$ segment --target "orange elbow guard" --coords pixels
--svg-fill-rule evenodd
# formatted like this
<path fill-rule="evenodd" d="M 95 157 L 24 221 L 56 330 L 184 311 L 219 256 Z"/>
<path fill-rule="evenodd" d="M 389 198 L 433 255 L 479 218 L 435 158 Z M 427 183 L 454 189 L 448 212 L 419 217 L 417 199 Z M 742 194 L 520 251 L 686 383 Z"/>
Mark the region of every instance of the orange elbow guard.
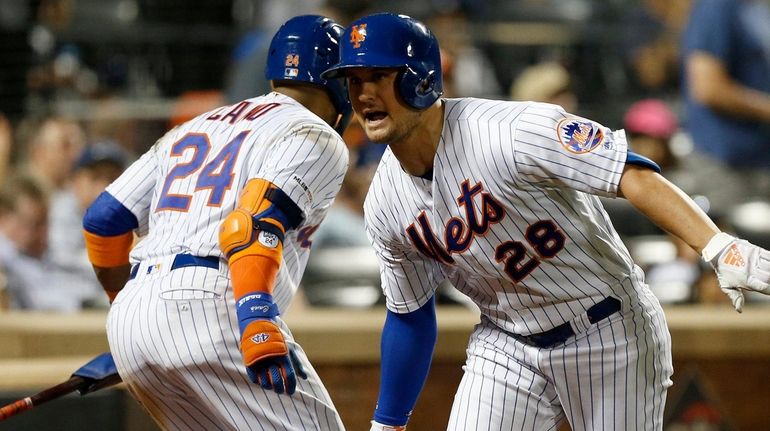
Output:
<path fill-rule="evenodd" d="M 129 263 L 129 253 L 132 247 L 134 241 L 133 232 L 127 232 L 123 234 L 115 236 L 102 236 L 83 230 L 88 256 L 91 263 L 95 266 L 109 268 L 124 265 Z"/>
<path fill-rule="evenodd" d="M 266 199 L 266 195 L 270 189 L 276 187 L 270 182 L 263 179 L 252 179 L 245 185 L 238 202 L 238 207 L 243 209 L 254 215 L 259 213 L 269 208 L 272 204 L 270 200 Z"/>
<path fill-rule="evenodd" d="M 228 260 L 235 298 L 238 299 L 247 294 L 254 292 L 263 292 L 272 294 L 274 284 L 282 258 L 282 244 L 274 235 L 264 231 L 254 231 L 256 237 L 245 246 L 229 255 Z"/>
<path fill-rule="evenodd" d="M 240 197 L 237 208 L 227 216 L 220 226 L 219 235 L 220 248 L 228 260 L 235 298 L 238 299 L 244 295 L 254 292 L 272 293 L 275 281 L 282 259 L 282 241 L 285 228 L 278 220 L 268 217 L 255 221 L 254 216 L 268 210 L 272 204 L 265 196 L 273 185 L 268 181 L 258 179 L 249 181 Z"/>

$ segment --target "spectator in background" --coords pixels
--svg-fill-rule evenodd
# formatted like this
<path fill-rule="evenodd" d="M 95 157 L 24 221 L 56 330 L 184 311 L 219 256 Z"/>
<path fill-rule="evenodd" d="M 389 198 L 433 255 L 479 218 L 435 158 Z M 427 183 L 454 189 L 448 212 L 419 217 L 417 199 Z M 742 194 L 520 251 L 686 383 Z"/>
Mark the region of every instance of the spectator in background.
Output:
<path fill-rule="evenodd" d="M 1 111 L 0 114 L 0 184 L 3 184 L 5 180 L 10 174 L 13 148 L 13 130 L 10 122 Z"/>
<path fill-rule="evenodd" d="M 493 64 L 483 51 L 475 46 L 471 37 L 472 29 L 462 5 L 456 4 L 440 10 L 433 14 L 426 23 L 432 30 L 439 41 L 441 47 L 442 73 L 444 92 L 444 97 L 498 97 L 502 95 L 501 87 L 496 76 Z"/>
<path fill-rule="evenodd" d="M 668 170 L 676 167 L 677 163 L 676 157 L 672 150 L 670 141 L 679 128 L 678 119 L 671 109 L 660 99 L 645 99 L 630 105 L 624 116 L 624 128 L 634 150 L 638 154 L 649 158 L 657 163 L 661 167 L 663 175 L 668 177 Z"/>
<path fill-rule="evenodd" d="M 56 117 L 48 117 L 32 133 L 31 137 L 27 143 L 26 153 L 26 159 L 21 169 L 24 174 L 32 177 L 49 193 L 54 193 L 62 190 L 70 177 L 74 162 L 84 147 L 85 136 L 79 124 L 73 121 Z"/>
<path fill-rule="evenodd" d="M 627 69 L 629 79 L 628 86 L 631 92 L 648 96 L 653 94 L 663 97 L 677 93 L 680 72 L 679 65 L 679 40 L 686 22 L 690 6 L 692 0 L 642 0 L 638 5 L 627 8 L 622 20 L 623 30 L 619 46 L 623 60 Z"/>
<path fill-rule="evenodd" d="M 562 106 L 568 112 L 576 112 L 578 108 L 577 96 L 573 91 L 569 73 L 561 64 L 554 62 L 544 62 L 527 67 L 521 72 L 511 86 L 510 91 L 510 99 L 516 101 L 533 101 L 550 103 Z"/>
<path fill-rule="evenodd" d="M 697 150 L 697 174 L 713 205 L 722 208 L 755 198 L 770 198 L 770 5 L 765 1 L 743 0 L 699 0 L 694 4 L 683 40 L 683 61 L 685 69 L 683 87 L 687 111 L 686 126 Z"/>
<path fill-rule="evenodd" d="M 86 251 L 84 238 L 82 232 L 82 220 L 87 208 L 105 188 L 119 176 L 128 165 L 129 157 L 126 151 L 117 143 L 109 141 L 91 143 L 81 153 L 73 168 L 72 178 L 66 190 L 52 196 L 51 207 L 49 218 L 49 246 L 51 261 L 60 269 L 80 278 L 85 288 L 91 291 L 84 300 L 87 306 L 108 306 L 107 298 L 104 294 L 101 286 L 95 276 Z"/>
<path fill-rule="evenodd" d="M 21 176 L 12 178 L 5 184 L 0 194 L 0 269 L 7 277 L 7 287 L 11 308 L 34 310 L 69 311 L 76 311 L 80 309 L 86 292 L 79 279 L 64 271 L 58 270 L 51 262 L 48 256 L 48 203 L 46 191 L 34 178 Z"/>

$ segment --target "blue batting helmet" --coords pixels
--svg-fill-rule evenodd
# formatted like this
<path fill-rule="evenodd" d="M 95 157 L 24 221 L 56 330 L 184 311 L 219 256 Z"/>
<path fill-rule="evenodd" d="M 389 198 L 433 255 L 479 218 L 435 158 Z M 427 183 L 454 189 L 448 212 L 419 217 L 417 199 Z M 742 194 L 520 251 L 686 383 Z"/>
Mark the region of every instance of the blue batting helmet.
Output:
<path fill-rule="evenodd" d="M 344 81 L 340 79 L 329 79 L 321 76 L 322 72 L 339 61 L 339 41 L 344 29 L 332 19 L 316 15 L 305 15 L 292 18 L 282 25 L 273 37 L 269 49 L 265 71 L 266 80 L 304 82 L 325 87 L 337 112 L 343 116 L 343 120 L 350 115 L 351 105 L 347 96 L 347 91 Z"/>
<path fill-rule="evenodd" d="M 389 13 L 380 13 L 367 16 L 354 22 L 346 29 L 341 38 L 340 61 L 330 69 L 323 73 L 321 77 L 330 78 L 344 75 L 345 70 L 352 68 L 400 68 L 397 84 L 398 92 L 406 103 L 416 109 L 425 109 L 433 104 L 443 93 L 440 52 L 437 39 L 424 24 L 408 16 Z"/>

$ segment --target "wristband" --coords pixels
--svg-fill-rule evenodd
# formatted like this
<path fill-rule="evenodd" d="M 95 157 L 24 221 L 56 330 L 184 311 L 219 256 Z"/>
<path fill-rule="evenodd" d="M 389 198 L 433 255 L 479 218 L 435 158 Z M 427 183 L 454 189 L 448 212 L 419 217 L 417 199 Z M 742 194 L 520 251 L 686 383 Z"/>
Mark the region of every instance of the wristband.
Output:
<path fill-rule="evenodd" d="M 236 312 L 241 332 L 243 332 L 244 328 L 252 321 L 256 319 L 270 320 L 276 317 L 280 314 L 276 304 L 273 301 L 272 295 L 265 293 L 251 293 L 245 295 L 236 302 Z"/>
<path fill-rule="evenodd" d="M 708 262 L 712 262 L 729 244 L 736 239 L 732 236 L 723 232 L 719 232 L 711 238 L 707 245 L 703 249 L 701 254 L 704 261 Z"/>

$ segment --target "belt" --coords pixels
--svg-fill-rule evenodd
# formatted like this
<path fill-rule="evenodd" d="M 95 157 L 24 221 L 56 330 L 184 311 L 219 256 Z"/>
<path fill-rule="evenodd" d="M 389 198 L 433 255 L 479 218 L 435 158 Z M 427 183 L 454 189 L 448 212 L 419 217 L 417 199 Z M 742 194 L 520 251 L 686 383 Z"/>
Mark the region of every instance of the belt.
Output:
<path fill-rule="evenodd" d="M 215 269 L 219 269 L 219 258 L 214 256 L 208 256 L 202 257 L 189 254 L 177 254 L 174 258 L 170 269 L 173 270 L 185 267 L 197 266 Z M 137 276 L 140 264 L 136 264 L 132 266 L 130 273 L 129 280 L 133 279 Z"/>
<path fill-rule="evenodd" d="M 564 342 L 575 334 L 575 333 L 569 321 L 562 324 L 542 333 L 534 334 L 526 336 L 517 334 L 512 334 L 514 338 L 527 344 L 542 348 L 549 348 Z M 613 297 L 608 297 L 586 309 L 586 314 L 590 323 L 594 324 L 606 318 L 619 311 L 621 307 L 621 302 L 617 299 Z"/>

